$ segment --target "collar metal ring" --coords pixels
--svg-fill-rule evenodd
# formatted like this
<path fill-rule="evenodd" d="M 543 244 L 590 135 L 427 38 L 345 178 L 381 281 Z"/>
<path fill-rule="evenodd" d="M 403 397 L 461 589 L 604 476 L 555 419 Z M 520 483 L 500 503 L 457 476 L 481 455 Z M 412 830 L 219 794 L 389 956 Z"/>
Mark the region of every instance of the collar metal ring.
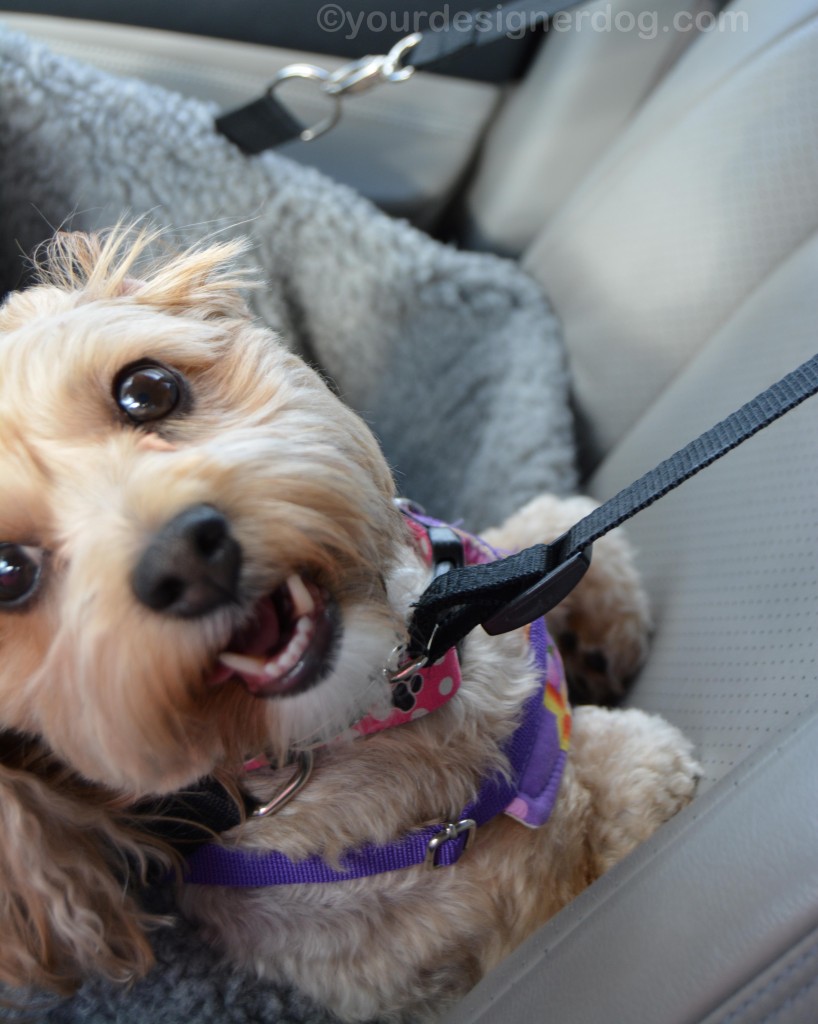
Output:
<path fill-rule="evenodd" d="M 251 816 L 255 818 L 266 817 L 280 811 L 305 786 L 311 775 L 314 761 L 313 751 L 306 750 L 298 753 L 294 772 L 291 778 L 277 794 L 266 804 L 255 809 Z"/>

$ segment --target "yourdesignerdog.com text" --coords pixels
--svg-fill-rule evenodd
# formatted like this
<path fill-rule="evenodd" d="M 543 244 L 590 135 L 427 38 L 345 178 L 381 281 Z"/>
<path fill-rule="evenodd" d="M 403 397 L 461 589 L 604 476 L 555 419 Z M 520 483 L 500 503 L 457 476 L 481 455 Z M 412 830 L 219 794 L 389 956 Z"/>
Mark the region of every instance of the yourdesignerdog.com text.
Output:
<path fill-rule="evenodd" d="M 317 24 L 321 30 L 342 36 L 346 40 L 355 40 L 361 32 L 406 35 L 417 32 L 442 31 L 461 32 L 465 35 L 484 33 L 515 39 L 544 24 L 552 33 L 586 32 L 636 34 L 640 39 L 653 40 L 663 34 L 676 33 L 743 33 L 749 31 L 749 15 L 747 11 L 669 11 L 645 10 L 638 12 L 613 9 L 612 5 L 585 7 L 560 12 L 545 20 L 537 12 L 508 10 L 499 2 L 495 7 L 477 11 L 451 10 L 449 3 L 435 10 L 398 11 L 352 10 L 332 1 L 323 5 L 317 13 Z"/>

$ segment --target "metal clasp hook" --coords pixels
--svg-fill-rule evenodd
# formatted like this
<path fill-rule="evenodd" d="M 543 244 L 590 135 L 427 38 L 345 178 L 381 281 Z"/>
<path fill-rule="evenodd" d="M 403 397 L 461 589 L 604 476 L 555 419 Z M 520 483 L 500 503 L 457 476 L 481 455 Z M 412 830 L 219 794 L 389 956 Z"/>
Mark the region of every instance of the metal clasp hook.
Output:
<path fill-rule="evenodd" d="M 465 832 L 466 838 L 462 852 L 468 850 L 473 843 L 476 835 L 477 824 L 474 819 L 464 819 L 456 822 L 452 821 L 442 824 L 442 831 L 429 840 L 425 861 L 425 866 L 432 868 L 438 868 L 443 865 L 438 861 L 438 852 L 445 843 L 456 839 Z"/>
<path fill-rule="evenodd" d="M 422 39 L 421 33 L 413 33 L 397 42 L 386 55 L 368 55 L 344 65 L 330 74 L 322 89 L 330 95 L 339 96 L 366 91 L 385 82 L 398 82 L 407 80 L 414 73 L 415 68 L 404 63 L 406 56 Z"/>
<path fill-rule="evenodd" d="M 330 95 L 339 96 L 367 91 L 371 88 L 380 84 L 383 80 L 383 73 L 386 57 L 369 55 L 345 65 L 332 72 L 324 86 L 324 90 Z"/>
<path fill-rule="evenodd" d="M 287 65 L 276 74 L 268 89 L 268 95 L 272 97 L 276 90 L 286 81 L 297 79 L 317 82 L 321 92 L 334 103 L 328 115 L 312 126 L 304 129 L 298 137 L 305 142 L 313 141 L 333 128 L 341 116 L 341 100 L 343 96 L 364 92 L 385 82 L 399 82 L 407 80 L 414 73 L 415 68 L 404 63 L 407 55 L 422 39 L 421 33 L 413 33 L 397 42 L 386 55 L 368 55 L 346 64 L 332 72 L 314 64 L 300 63 Z"/>

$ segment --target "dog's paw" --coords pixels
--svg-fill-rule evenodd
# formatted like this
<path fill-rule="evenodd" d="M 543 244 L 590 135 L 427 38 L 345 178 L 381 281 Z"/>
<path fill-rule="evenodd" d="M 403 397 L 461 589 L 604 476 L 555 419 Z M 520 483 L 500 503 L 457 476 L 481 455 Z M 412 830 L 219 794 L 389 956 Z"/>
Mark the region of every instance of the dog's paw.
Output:
<path fill-rule="evenodd" d="M 564 662 L 572 701 L 576 704 L 616 704 L 624 694 L 629 683 L 641 667 L 647 654 L 651 623 L 647 597 L 635 569 L 631 548 L 622 533 L 613 533 L 597 542 L 588 572 L 576 589 L 547 616 L 549 630 L 556 641 Z"/>
<path fill-rule="evenodd" d="M 651 829 L 663 824 L 690 802 L 702 773 L 701 768 L 694 756 L 693 744 L 679 729 L 660 716 L 637 709 L 627 709 L 610 713 L 622 718 L 634 756 L 633 768 L 625 774 L 626 788 L 632 795 L 636 813 L 643 816 Z"/>
<path fill-rule="evenodd" d="M 647 598 L 636 571 L 632 548 L 619 528 L 595 543 L 590 569 L 575 590 L 547 616 L 548 628 L 559 649 L 565 665 L 571 699 L 574 704 L 614 704 L 622 697 L 629 682 L 641 666 L 647 653 L 651 624 Z M 596 507 L 596 503 L 584 496 L 565 499 L 544 495 L 533 500 L 496 530 L 485 534 L 490 543 L 508 549 L 516 549 L 552 540 L 564 533 Z"/>
<path fill-rule="evenodd" d="M 636 709 L 618 710 L 583 708 L 576 711 L 571 756 L 583 784 L 592 795 L 594 814 L 592 846 L 601 869 L 606 870 L 650 836 L 692 800 L 702 770 L 695 758 L 692 743 L 675 727 L 662 718 Z"/>

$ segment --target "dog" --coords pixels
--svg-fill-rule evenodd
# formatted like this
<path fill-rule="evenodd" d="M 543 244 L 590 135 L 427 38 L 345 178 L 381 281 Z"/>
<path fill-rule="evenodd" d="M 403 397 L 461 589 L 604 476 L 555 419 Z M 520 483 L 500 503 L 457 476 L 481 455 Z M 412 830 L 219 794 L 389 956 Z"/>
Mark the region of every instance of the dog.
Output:
<path fill-rule="evenodd" d="M 698 771 L 691 745 L 672 725 L 640 711 L 588 706 L 558 710 L 561 746 L 553 806 L 546 823 L 532 828 L 502 812 L 476 824 L 459 819 L 487 778 L 501 787 L 511 774 L 509 744 L 541 682 L 528 629 L 494 637 L 477 628 L 460 646 L 458 690 L 434 710 L 412 708 L 420 665 L 406 665 L 407 622 L 432 573 L 424 517 L 396 505 L 393 477 L 370 430 L 312 369 L 247 312 L 240 243 L 220 242 L 150 259 L 158 239 L 148 230 L 119 228 L 102 234 L 60 233 L 50 242 L 33 285 L 8 297 L 0 312 L 0 773 L 0 979 L 13 986 L 41 986 L 65 994 L 92 973 L 125 983 L 151 969 L 150 929 L 159 926 L 133 893 L 153 868 L 179 875 L 179 907 L 227 957 L 259 977 L 287 980 L 347 1021 L 435 1019 L 521 941 L 692 799 Z M 618 530 L 598 543 L 588 576 L 547 618 L 573 688 L 604 702 L 616 699 L 645 656 L 651 620 L 629 545 Z M 217 779 L 240 817 L 204 847 L 301 864 L 310 858 L 343 875 L 352 851 L 386 846 L 432 828 L 424 862 L 360 877 L 273 885 L 192 882 L 184 858 L 137 813 L 147 802 L 191 789 L 203 778 Z M 542 496 L 472 545 L 510 550 L 555 538 L 593 507 L 587 499 Z"/>

